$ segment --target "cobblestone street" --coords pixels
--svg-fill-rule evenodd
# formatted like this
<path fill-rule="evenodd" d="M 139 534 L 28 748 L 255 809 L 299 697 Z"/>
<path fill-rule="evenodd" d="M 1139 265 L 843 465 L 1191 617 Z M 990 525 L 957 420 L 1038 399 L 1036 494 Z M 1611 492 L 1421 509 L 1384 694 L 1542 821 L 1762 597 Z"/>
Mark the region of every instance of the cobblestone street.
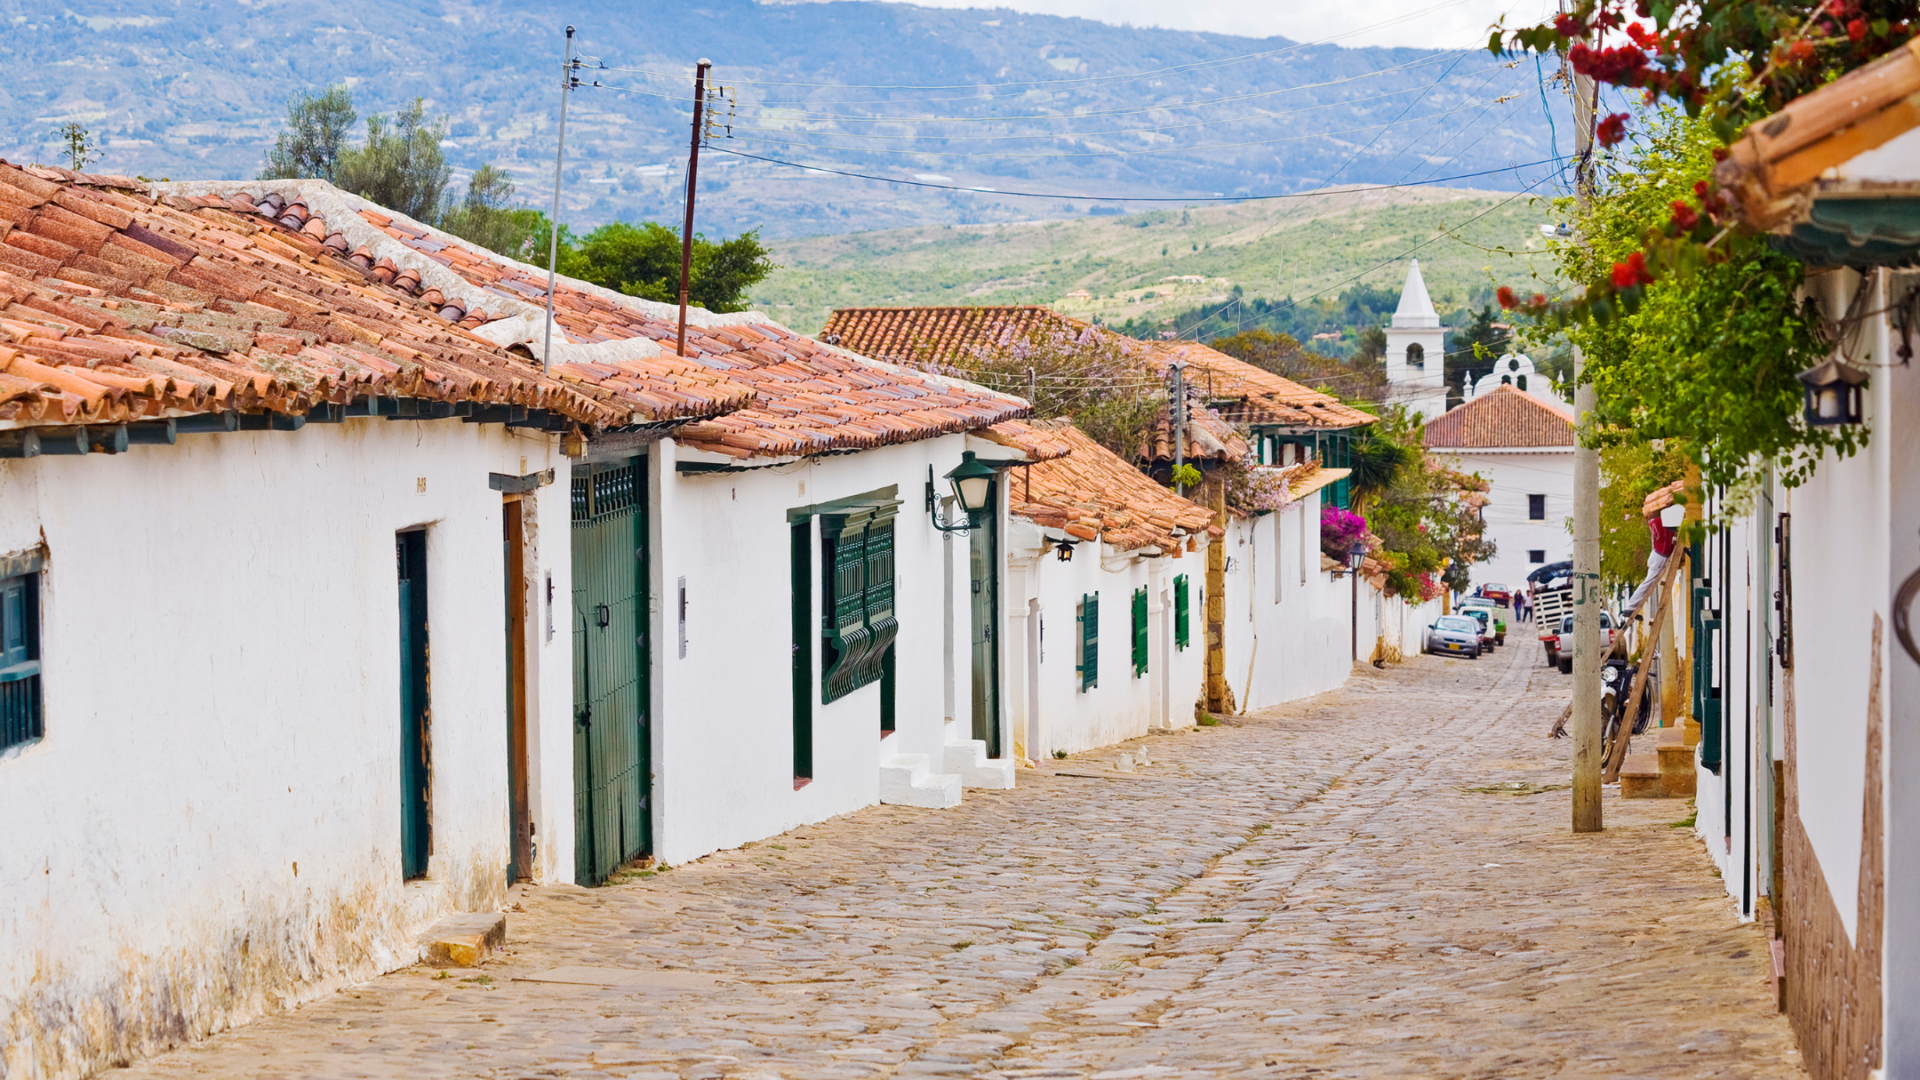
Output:
<path fill-rule="evenodd" d="M 120 1073 L 139 1077 L 874 1077 L 1801 1077 L 1791 1032 L 1771 1004 L 1767 944 L 1756 925 L 1740 925 L 1691 829 L 1685 800 L 1606 800 L 1607 833 L 1572 837 L 1567 806 L 1570 741 L 1543 738 L 1570 686 L 1525 641 L 1479 661 L 1421 657 L 1386 671 L 1364 670 L 1342 691 L 1210 728 L 1154 737 L 1021 772 L 1016 792 L 971 791 L 955 811 L 878 807 L 614 887 L 528 889 L 509 918 L 509 954 L 478 973 L 413 968 Z M 1131 775 L 1113 770 L 1117 755 L 1145 748 L 1152 762 Z"/>

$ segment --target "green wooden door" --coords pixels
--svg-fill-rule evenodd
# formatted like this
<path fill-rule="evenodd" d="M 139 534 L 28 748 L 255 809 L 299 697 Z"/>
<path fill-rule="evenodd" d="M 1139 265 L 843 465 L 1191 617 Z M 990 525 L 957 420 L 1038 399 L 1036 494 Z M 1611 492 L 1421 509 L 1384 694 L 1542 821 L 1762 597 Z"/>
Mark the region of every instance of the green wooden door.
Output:
<path fill-rule="evenodd" d="M 990 516 L 987 521 L 969 531 L 971 593 L 972 657 L 971 685 L 972 689 L 972 738 L 986 741 L 989 758 L 1002 757 L 999 717 L 997 649 L 997 620 L 998 616 L 996 519 Z M 997 491 L 990 492 L 989 506 L 997 506 Z"/>
<path fill-rule="evenodd" d="M 430 713 L 426 559 L 426 533 L 419 529 L 396 534 L 400 635 L 400 809 L 402 874 L 408 880 L 426 876 L 431 848 L 430 821 Z"/>
<path fill-rule="evenodd" d="M 575 720 L 574 747 L 576 842 L 576 879 L 583 884 L 599 884 L 620 864 L 651 851 L 649 796 L 649 600 L 644 459 L 575 466 L 572 482 L 573 638 Z"/>

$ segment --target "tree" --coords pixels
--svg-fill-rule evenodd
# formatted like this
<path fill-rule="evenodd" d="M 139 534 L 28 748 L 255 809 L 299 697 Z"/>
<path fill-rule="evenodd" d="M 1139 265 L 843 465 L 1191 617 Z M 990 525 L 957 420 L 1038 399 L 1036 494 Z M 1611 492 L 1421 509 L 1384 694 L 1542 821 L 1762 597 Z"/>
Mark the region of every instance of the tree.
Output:
<path fill-rule="evenodd" d="M 1210 347 L 1268 371 L 1327 392 L 1371 402 L 1384 400 L 1387 389 L 1384 366 L 1377 355 L 1371 358 L 1359 357 L 1349 363 L 1307 349 L 1289 334 L 1262 329 L 1254 329 L 1212 340 Z M 1382 354 L 1384 350 L 1384 331 L 1380 331 Z"/>
<path fill-rule="evenodd" d="M 447 134 L 447 119 L 428 120 L 422 99 L 417 98 L 390 120 L 376 114 L 366 118 L 366 141 L 363 146 L 340 151 L 332 180 L 338 185 L 377 204 L 420 221 L 436 220 L 451 172 L 440 146 Z"/>
<path fill-rule="evenodd" d="M 357 118 L 349 90 L 343 85 L 333 85 L 318 94 L 302 92 L 290 96 L 286 126 L 268 153 L 266 166 L 259 174 L 260 179 L 318 178 L 332 182 L 350 130 Z"/>
<path fill-rule="evenodd" d="M 439 228 L 487 249 L 521 261 L 545 266 L 550 236 L 550 218 L 536 209 L 510 206 L 516 188 L 506 172 L 484 163 L 470 178 L 465 199 L 448 207 L 441 217 Z"/>
<path fill-rule="evenodd" d="M 1511 331 L 1496 321 L 1496 314 L 1490 304 L 1474 314 L 1469 325 L 1456 333 L 1453 340 L 1454 347 L 1447 352 L 1444 363 L 1445 379 L 1448 386 L 1464 398 L 1472 383 L 1493 370 L 1496 360 L 1511 349 Z"/>
<path fill-rule="evenodd" d="M 678 231 L 651 221 L 637 225 L 616 221 L 588 233 L 577 245 L 561 253 L 559 269 L 562 273 L 631 295 L 666 303 L 677 303 L 681 261 L 681 243 Z M 689 278 L 689 302 L 713 312 L 739 312 L 749 305 L 748 290 L 777 268 L 754 230 L 717 244 L 695 234 Z"/>

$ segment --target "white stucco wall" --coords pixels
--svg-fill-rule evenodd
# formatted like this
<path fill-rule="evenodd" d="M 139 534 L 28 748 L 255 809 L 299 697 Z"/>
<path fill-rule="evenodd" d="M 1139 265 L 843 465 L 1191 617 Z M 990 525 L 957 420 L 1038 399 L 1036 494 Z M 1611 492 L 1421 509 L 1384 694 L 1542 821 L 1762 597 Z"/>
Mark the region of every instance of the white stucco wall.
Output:
<path fill-rule="evenodd" d="M 1470 581 L 1475 585 L 1491 582 L 1521 589 L 1528 574 L 1542 565 L 1571 558 L 1571 536 L 1566 526 L 1572 515 L 1573 447 L 1549 452 L 1517 451 L 1435 451 L 1456 467 L 1489 480 L 1488 502 L 1483 511 L 1488 537 L 1497 546 L 1494 557 L 1471 568 Z M 1530 520 L 1529 495 L 1545 495 L 1545 520 Z M 1529 551 L 1545 551 L 1543 562 L 1532 562 Z"/>
<path fill-rule="evenodd" d="M 0 859 L 0 1042 L 9 1076 L 70 1075 L 194 1036 L 414 960 L 413 935 L 445 911 L 493 909 L 504 897 L 508 828 L 501 493 L 488 488 L 488 472 L 529 473 L 558 463 L 550 437 L 489 425 L 361 419 L 291 431 L 181 436 L 177 446 L 134 446 L 126 455 L 0 461 L 0 553 L 47 544 L 41 596 L 45 739 L 0 755 L 0 815 L 10 834 Z M 429 881 L 401 882 L 399 629 L 394 532 L 428 527 L 433 851 Z M 534 649 L 535 817 L 542 879 L 567 880 L 572 868 L 568 643 L 563 635 Z M 529 568 L 568 588 L 566 489 L 544 488 L 535 501 L 544 548 L 528 552 Z"/>
<path fill-rule="evenodd" d="M 1351 671 L 1351 597 L 1349 581 L 1320 570 L 1320 521 L 1322 493 L 1315 492 L 1281 511 L 1232 520 L 1224 540 L 1229 556 L 1225 634 L 1226 672 L 1237 704 L 1247 712 L 1343 686 Z M 1374 640 L 1365 627 L 1368 588 L 1362 586 L 1361 656 L 1369 655 Z"/>
<path fill-rule="evenodd" d="M 1011 693 L 1027 696 L 1038 711 L 1026 712 L 1020 738 L 1034 758 L 1050 757 L 1057 751 L 1078 753 L 1145 735 L 1151 726 L 1189 726 L 1204 674 L 1202 599 L 1205 581 L 1205 549 L 1166 556 L 1138 556 L 1095 542 L 1076 543 L 1071 561 L 1059 562 L 1056 548 L 1040 555 L 1041 530 L 1018 520 L 1010 532 L 1011 594 L 1024 596 L 1027 641 L 1038 646 L 1037 654 L 1008 675 Z M 1082 597 L 1098 592 L 1098 677 L 1096 686 L 1082 690 L 1079 670 Z M 1141 587 L 1148 591 L 1148 671 L 1136 677 L 1132 662 L 1132 597 Z M 1189 646 L 1178 649 L 1174 629 L 1173 578 L 1184 573 L 1189 579 Z"/>
<path fill-rule="evenodd" d="M 958 465 L 966 436 L 952 436 L 738 472 L 677 474 L 672 440 L 655 444 L 649 464 L 654 500 L 654 833 L 657 856 L 674 864 L 878 802 L 880 761 L 901 754 L 932 754 L 936 773 L 947 736 L 943 575 L 950 564 L 923 505 L 928 466 L 939 477 Z M 895 520 L 897 730 L 882 741 L 878 682 L 829 704 L 818 701 L 819 644 L 814 643 L 813 781 L 795 790 L 792 763 L 790 509 L 864 494 L 896 484 L 902 504 Z M 967 540 L 953 540 L 954 712 L 962 738 L 970 716 L 969 574 Z M 677 587 L 683 577 L 688 590 L 687 655 L 678 656 Z M 811 531 L 814 554 L 813 625 L 819 626 L 818 520 Z"/>

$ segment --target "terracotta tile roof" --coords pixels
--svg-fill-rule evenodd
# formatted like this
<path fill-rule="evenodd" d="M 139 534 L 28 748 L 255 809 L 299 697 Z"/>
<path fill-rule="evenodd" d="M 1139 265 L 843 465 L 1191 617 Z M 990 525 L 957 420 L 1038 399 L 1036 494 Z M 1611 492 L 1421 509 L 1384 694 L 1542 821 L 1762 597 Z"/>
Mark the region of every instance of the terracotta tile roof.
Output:
<path fill-rule="evenodd" d="M 225 410 L 303 415 L 322 404 L 344 405 L 363 397 L 413 398 L 448 403 L 510 405 L 544 410 L 583 425 L 616 427 L 710 415 L 746 403 L 751 390 L 694 364 L 610 365 L 610 374 L 559 369 L 549 375 L 426 298 L 389 286 L 346 260 L 339 237 L 293 207 L 273 221 L 217 198 L 161 194 L 138 180 L 41 168 L 19 169 L 0 161 L 0 426 L 101 425 Z"/>
<path fill-rule="evenodd" d="M 1072 451 L 1073 446 L 1058 424 L 1041 421 L 1010 420 L 996 424 L 977 433 L 988 440 L 1020 451 L 1031 461 L 1045 461 L 1065 456 Z"/>
<path fill-rule="evenodd" d="M 1502 448 L 1572 448 L 1575 442 L 1573 417 L 1560 409 L 1504 383 L 1492 391 L 1425 423 L 1424 445 L 1429 448 L 1447 449 Z"/>
<path fill-rule="evenodd" d="M 755 313 L 720 314 L 690 309 L 686 359 L 674 355 L 678 309 L 563 277 L 555 285 L 554 369 L 635 395 L 660 393 L 656 380 L 634 368 L 682 366 L 752 397 L 751 404 L 677 429 L 674 437 L 686 448 L 736 460 L 757 456 L 794 456 L 871 447 L 981 428 L 1028 412 L 1025 401 L 965 382 L 879 362 L 812 340 Z M 350 261 L 409 295 L 439 294 L 443 314 L 496 341 L 544 349 L 545 271 L 481 249 L 452 236 L 380 209 L 314 180 L 223 185 L 264 206 L 271 193 L 288 207 L 300 196 L 310 204 L 352 208 L 351 232 L 332 242 Z"/>
<path fill-rule="evenodd" d="M 1214 518 L 1212 512 L 1164 488 L 1072 426 L 1063 422 L 1048 422 L 1032 426 L 1049 429 L 1072 450 L 1068 455 L 1029 466 L 1009 484 L 1012 513 L 1080 540 L 1101 539 L 1120 551 L 1154 547 L 1170 553 L 1180 550 L 1184 536 L 1206 531 Z"/>
<path fill-rule="evenodd" d="M 1185 363 L 1188 381 L 1198 388 L 1214 411 L 1230 422 L 1330 429 L 1342 429 L 1376 423 L 1377 417 L 1324 394 L 1198 342 L 1176 341 L 1147 343 L 1162 372 L 1177 360 Z"/>
<path fill-rule="evenodd" d="M 1201 389 L 1188 385 L 1184 459 L 1188 462 L 1235 462 L 1247 460 L 1252 450 L 1235 426 L 1206 406 Z M 1170 406 L 1160 409 L 1148 431 L 1148 442 L 1140 456 L 1147 465 L 1172 463 L 1175 459 L 1173 411 Z"/>
<path fill-rule="evenodd" d="M 821 337 L 860 354 L 899 363 L 951 362 L 969 348 L 986 345 L 1007 345 L 1037 327 L 1057 327 L 1081 332 L 1088 324 L 1063 316 L 1044 306 L 933 306 L 835 309 Z"/>

